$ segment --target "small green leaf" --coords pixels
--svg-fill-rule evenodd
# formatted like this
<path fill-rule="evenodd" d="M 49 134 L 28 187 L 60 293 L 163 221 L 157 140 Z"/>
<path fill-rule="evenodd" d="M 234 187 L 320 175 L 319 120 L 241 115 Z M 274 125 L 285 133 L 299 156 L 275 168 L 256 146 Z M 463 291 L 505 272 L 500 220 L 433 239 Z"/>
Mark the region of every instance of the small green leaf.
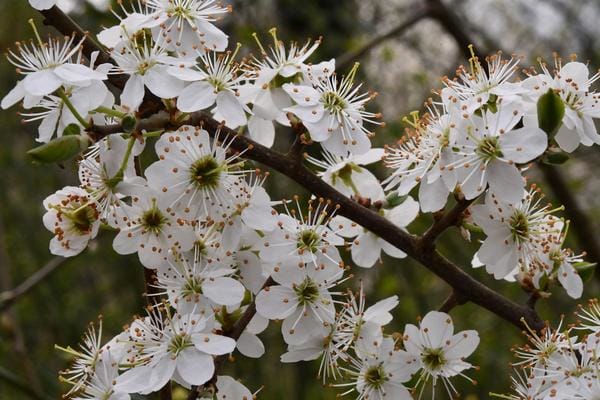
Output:
<path fill-rule="evenodd" d="M 539 127 L 546 132 L 551 139 L 559 131 L 565 112 L 565 108 L 564 103 L 558 94 L 554 90 L 550 89 L 545 94 L 540 97 L 537 104 L 538 122 Z"/>
<path fill-rule="evenodd" d="M 63 136 L 28 151 L 27 150 L 27 155 L 31 158 L 34 163 L 40 163 L 44 164 L 51 163 L 55 163 L 68 160 L 77 155 L 88 148 L 90 144 L 90 140 L 87 136 L 73 135 L 66 135 L 68 136 Z"/>
<path fill-rule="evenodd" d="M 578 273 L 581 278 L 583 282 L 588 282 L 592 277 L 594 273 L 597 263 L 592 263 L 583 261 L 578 263 L 573 264 L 573 266 Z"/>

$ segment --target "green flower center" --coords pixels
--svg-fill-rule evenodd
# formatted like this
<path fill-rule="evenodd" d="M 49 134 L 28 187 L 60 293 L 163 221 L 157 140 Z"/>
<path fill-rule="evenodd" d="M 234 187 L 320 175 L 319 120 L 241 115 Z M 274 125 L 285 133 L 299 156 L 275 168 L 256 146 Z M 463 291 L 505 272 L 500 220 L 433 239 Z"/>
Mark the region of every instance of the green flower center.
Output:
<path fill-rule="evenodd" d="M 368 369 L 365 373 L 364 378 L 366 383 L 370 386 L 376 388 L 380 387 L 388 380 L 385 372 L 382 366 L 373 366 Z"/>
<path fill-rule="evenodd" d="M 191 339 L 191 337 L 187 334 L 178 334 L 172 338 L 168 346 L 168 351 L 176 357 L 180 352 L 193 345 Z"/>
<path fill-rule="evenodd" d="M 527 240 L 529 237 L 529 223 L 527 217 L 524 213 L 518 210 L 510 217 L 509 222 L 510 229 L 513 240 L 518 243 Z"/>
<path fill-rule="evenodd" d="M 321 101 L 323 104 L 325 109 L 332 113 L 338 113 L 346 108 L 346 103 L 344 99 L 334 92 L 327 92 L 322 95 Z"/>
<path fill-rule="evenodd" d="M 425 348 L 422 357 L 422 361 L 425 366 L 430 370 L 434 371 L 439 369 L 446 364 L 446 360 L 442 348 L 430 349 L 432 348 Z"/>
<path fill-rule="evenodd" d="M 154 204 L 152 208 L 146 211 L 142 216 L 142 226 L 148 231 L 156 234 L 160 232 L 163 226 L 167 219 L 159 209 Z"/>
<path fill-rule="evenodd" d="M 190 178 L 200 189 L 210 188 L 214 188 L 218 186 L 222 169 L 221 165 L 218 162 L 212 155 L 208 155 L 197 160 L 191 167 L 191 174 Z"/>
<path fill-rule="evenodd" d="M 302 251 L 307 250 L 314 254 L 318 250 L 318 246 L 320 242 L 320 237 L 318 233 L 311 229 L 308 229 L 300 232 L 297 243 L 297 248 Z"/>
<path fill-rule="evenodd" d="M 476 150 L 476 152 L 482 159 L 490 161 L 499 157 L 502 157 L 503 155 L 500 149 L 499 141 L 498 137 L 486 137 L 480 141 Z"/>
<path fill-rule="evenodd" d="M 182 290 L 182 293 L 184 297 L 192 296 L 198 294 L 202 294 L 202 280 L 196 277 L 190 277 L 186 282 Z"/>
<path fill-rule="evenodd" d="M 319 289 L 316 283 L 309 278 L 306 278 L 302 283 L 294 288 L 296 294 L 300 305 L 304 305 L 314 303 L 319 297 Z"/>

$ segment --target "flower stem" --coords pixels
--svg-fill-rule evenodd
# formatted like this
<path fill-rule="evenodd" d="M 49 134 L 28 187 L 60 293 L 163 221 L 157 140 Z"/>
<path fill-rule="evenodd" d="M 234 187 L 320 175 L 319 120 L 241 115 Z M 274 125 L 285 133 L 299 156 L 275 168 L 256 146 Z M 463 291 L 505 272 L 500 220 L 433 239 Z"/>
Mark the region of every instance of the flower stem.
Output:
<path fill-rule="evenodd" d="M 78 121 L 84 128 L 89 129 L 91 128 L 91 124 L 82 117 L 73 105 L 66 94 L 62 88 L 58 89 L 58 94 L 61 99 Z"/>

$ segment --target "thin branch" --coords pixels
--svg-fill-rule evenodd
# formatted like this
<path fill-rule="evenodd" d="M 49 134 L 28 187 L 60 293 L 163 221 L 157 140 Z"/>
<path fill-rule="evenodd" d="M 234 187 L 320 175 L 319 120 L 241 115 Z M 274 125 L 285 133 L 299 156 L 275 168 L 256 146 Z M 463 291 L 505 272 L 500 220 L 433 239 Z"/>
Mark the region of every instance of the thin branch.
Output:
<path fill-rule="evenodd" d="M 431 225 L 429 229 L 423 234 L 422 238 L 423 244 L 433 247 L 440 234 L 450 227 L 459 223 L 468 207 L 472 204 L 475 199 L 470 200 L 460 199 L 454 207 Z"/>
<path fill-rule="evenodd" d="M 453 290 L 445 300 L 441 306 L 439 307 L 438 311 L 447 313 L 451 311 L 455 307 L 466 303 L 468 301 L 464 297 L 457 292 Z"/>
<path fill-rule="evenodd" d="M 51 275 L 60 266 L 68 259 L 66 258 L 56 256 L 22 283 L 13 289 L 0 293 L 0 313 L 8 308 L 20 297 L 26 294 Z"/>
<path fill-rule="evenodd" d="M 13 372 L 1 366 L 0 367 L 0 379 L 29 397 L 30 398 L 36 400 L 49 400 L 52 398 L 34 390 L 28 382 L 24 382 L 19 379 Z"/>
<path fill-rule="evenodd" d="M 401 34 L 421 20 L 429 16 L 430 12 L 429 8 L 427 5 L 421 6 L 411 15 L 398 25 L 392 29 L 382 34 L 372 38 L 362 46 L 355 50 L 342 55 L 336 61 L 336 69 L 343 70 L 351 66 L 355 62 L 380 45 L 390 39 Z"/>

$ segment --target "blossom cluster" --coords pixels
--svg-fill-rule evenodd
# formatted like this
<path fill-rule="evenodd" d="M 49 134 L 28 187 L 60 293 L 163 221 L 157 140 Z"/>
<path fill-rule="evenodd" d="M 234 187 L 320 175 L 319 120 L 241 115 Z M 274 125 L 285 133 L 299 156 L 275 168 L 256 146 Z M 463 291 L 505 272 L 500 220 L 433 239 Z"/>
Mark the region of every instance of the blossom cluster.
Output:
<path fill-rule="evenodd" d="M 215 359 L 237 352 L 258 359 L 266 352 L 259 336 L 272 321 L 280 321 L 287 352 L 281 356 L 282 363 L 321 359 L 319 373 L 323 379 L 360 399 L 406 399 L 441 381 L 451 396 L 457 393 L 449 379 L 473 367 L 465 360 L 478 347 L 479 335 L 471 330 L 456 333 L 449 314 L 429 311 L 417 326 L 408 323 L 401 334 L 384 333 L 399 297 L 385 298 L 367 308 L 365 294 L 344 290 L 344 285 L 353 275 L 339 250 L 348 249 L 353 265 L 371 269 L 381 258 L 381 251 L 394 258 L 406 258 L 406 252 L 337 212 L 337 205 L 323 198 L 273 200 L 263 185 L 269 176 L 245 159 L 246 149 L 234 148 L 230 129 L 209 130 L 191 122 L 193 114 L 209 112 L 215 120 L 266 147 L 272 147 L 280 127 L 302 127 L 301 143 L 320 146 L 320 151 L 305 154 L 305 160 L 325 182 L 404 230 L 422 213 L 442 211 L 450 198 L 474 203 L 460 222 L 462 229 L 487 235 L 472 262 L 500 279 L 518 282 L 537 296 L 558 281 L 572 298 L 580 298 L 584 285 L 577 271 L 584 259 L 563 246 L 569 223 L 556 214 L 563 208 L 545 205 L 536 185 L 526 190 L 525 170 L 530 162 L 550 159 L 550 155 L 600 142 L 592 120 L 600 117 L 597 94 L 590 88 L 600 75 L 590 77 L 586 64 L 557 60 L 554 71 L 541 62 L 541 74 L 529 69 L 525 80 L 514 79 L 520 59 L 492 55 L 484 65 L 474 56 L 468 69 L 461 66 L 454 81 L 446 78 L 438 99 L 426 102 L 427 114 L 406 119 L 411 129 L 396 145 L 377 149 L 371 145 L 372 129 L 383 124 L 381 114 L 370 110 L 369 102 L 377 95 L 356 82 L 357 64 L 344 76 L 335 72 L 335 60 L 308 62 L 321 40 L 286 46 L 271 29 L 273 44 L 265 47 L 255 34 L 259 55 L 240 58 L 240 45 L 229 51 L 228 36 L 218 28 L 217 21 L 232 9 L 214 0 L 146 0 L 127 7 L 122 4 L 118 23 L 96 35 L 110 55 L 110 62 L 97 63 L 98 52 L 86 59 L 75 37 L 43 41 L 34 26 L 37 41 L 19 44 L 7 57 L 23 77 L 1 103 L 3 109 L 21 102 L 25 121 L 38 121 L 38 161 L 78 155 L 78 186 L 68 186 L 45 198 L 43 223 L 52 234 L 50 252 L 67 258 L 83 252 L 102 230 L 116 231 L 111 247 L 120 255 L 136 254 L 141 264 L 156 276 L 150 285 L 147 315 L 136 317 L 123 332 L 102 345 L 101 333 L 89 330 L 80 349 L 65 348 L 77 361 L 60 376 L 72 386 L 67 395 L 76 399 L 125 400 L 130 394 L 158 392 L 171 380 L 186 388 L 213 385 L 218 399 L 251 399 L 253 393 L 232 378 L 217 375 Z M 170 126 L 153 131 L 138 129 L 145 98 L 158 98 L 170 118 Z M 567 338 L 559 357 L 571 359 L 598 343 L 597 334 L 579 342 Z M 118 100 L 108 88 L 108 80 L 116 74 L 127 78 Z M 382 160 L 393 172 L 382 182 L 367 166 Z M 120 126 L 121 130 L 91 143 L 95 126 Z M 558 110 L 563 120 L 549 125 L 546 102 Z M 52 1 L 30 1 L 35 8 L 48 9 Z M 238 333 L 235 328 L 245 316 L 251 317 Z M 544 377 L 559 373 L 544 364 Z M 553 384 L 551 390 L 562 391 L 563 386 Z M 531 367 L 537 375 L 542 364 Z"/>
<path fill-rule="evenodd" d="M 529 343 L 515 350 L 515 355 L 520 360 L 514 363 L 515 373 L 513 377 L 513 393 L 506 395 L 494 395 L 498 397 L 511 400 L 527 399 L 536 400 L 557 398 L 564 399 L 594 399 L 600 397 L 600 308 L 597 298 L 590 301 L 587 307 L 581 307 L 577 315 L 577 322 L 563 330 L 561 329 L 562 323 L 555 330 L 548 326 L 539 334 L 533 331 L 528 334 Z"/>

